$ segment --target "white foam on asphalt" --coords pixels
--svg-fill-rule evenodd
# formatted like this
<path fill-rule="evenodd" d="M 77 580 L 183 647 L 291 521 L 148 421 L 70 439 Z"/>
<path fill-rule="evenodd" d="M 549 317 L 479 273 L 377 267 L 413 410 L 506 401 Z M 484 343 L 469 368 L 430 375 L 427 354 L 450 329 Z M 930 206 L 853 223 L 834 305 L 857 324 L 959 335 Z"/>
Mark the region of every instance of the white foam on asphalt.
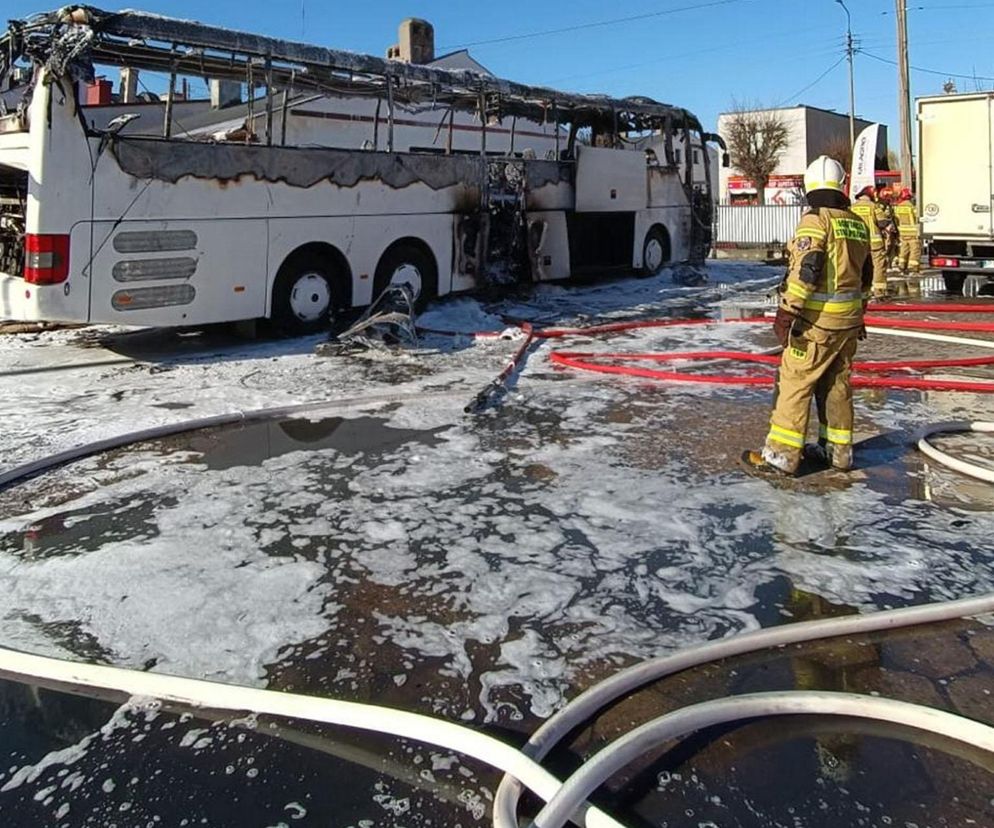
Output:
<path fill-rule="evenodd" d="M 66 654 L 84 642 L 91 658 L 179 673 L 261 685 L 307 642 L 352 636 L 342 610 L 357 584 L 369 584 L 398 600 L 364 609 L 379 641 L 408 668 L 393 670 L 395 682 L 422 665 L 475 687 L 481 717 L 547 716 L 586 679 L 613 666 L 757 626 L 757 592 L 782 579 L 832 601 L 866 609 L 883 604 L 956 597 L 994 588 L 990 516 L 941 510 L 923 501 L 901 502 L 860 485 L 828 495 L 782 492 L 736 475 L 707 476 L 674 459 L 640 463 L 630 452 L 648 425 L 611 416 L 620 407 L 648 412 L 650 428 L 677 438 L 682 428 L 708 428 L 707 420 L 675 423 L 666 412 L 668 395 L 740 395 L 770 393 L 605 380 L 565 384 L 537 350 L 502 413 L 469 419 L 461 405 L 493 375 L 515 344 L 464 340 L 442 354 L 418 356 L 434 369 L 424 376 L 369 378 L 370 365 L 390 367 L 390 360 L 322 360 L 265 343 L 246 346 L 221 362 L 168 364 L 161 374 L 133 368 L 35 378 L 0 405 L 7 424 L 0 438 L 8 462 L 88 438 L 222 411 L 387 390 L 416 393 L 441 387 L 467 390 L 466 397 L 429 397 L 407 405 L 370 404 L 392 427 L 444 429 L 433 444 L 415 440 L 368 458 L 327 450 L 285 455 L 256 466 L 216 470 L 138 450 L 109 463 L 89 460 L 50 479 L 81 490 L 68 505 L 26 504 L 3 517 L 0 576 L 13 587 L 0 595 L 0 640 L 37 651 Z M 545 286 L 528 299 L 493 306 L 465 298 L 437 306 L 429 320 L 449 330 L 519 313 L 570 324 L 586 315 L 625 316 L 635 307 L 694 301 L 707 294 L 649 279 L 579 289 Z M 724 325 L 644 331 L 578 345 L 583 350 L 755 349 L 769 332 Z M 860 413 L 890 428 L 935 416 L 931 399 L 898 395 Z M 50 555 L 22 547 L 29 527 L 67 513 L 72 536 Z M 765 268 L 720 266 L 711 280 L 762 286 L 771 280 Z M 144 531 L 114 532 L 115 519 L 144 507 Z M 456 719 L 468 714 L 442 697 L 428 703 Z M 957 411 L 983 408 L 975 396 L 956 395 Z M 345 669 L 337 686 L 345 691 L 356 674 Z"/>

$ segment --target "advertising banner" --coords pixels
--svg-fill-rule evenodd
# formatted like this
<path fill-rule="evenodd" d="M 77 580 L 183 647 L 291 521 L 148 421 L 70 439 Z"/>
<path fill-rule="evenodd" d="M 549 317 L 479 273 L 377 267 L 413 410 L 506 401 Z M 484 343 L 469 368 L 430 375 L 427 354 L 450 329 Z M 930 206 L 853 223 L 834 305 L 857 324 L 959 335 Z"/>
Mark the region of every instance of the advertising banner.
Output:
<path fill-rule="evenodd" d="M 878 140 L 879 124 L 872 124 L 861 132 L 857 138 L 853 151 L 852 168 L 850 173 L 849 190 L 850 196 L 854 198 L 864 187 L 876 185 L 875 167 L 876 151 Z"/>

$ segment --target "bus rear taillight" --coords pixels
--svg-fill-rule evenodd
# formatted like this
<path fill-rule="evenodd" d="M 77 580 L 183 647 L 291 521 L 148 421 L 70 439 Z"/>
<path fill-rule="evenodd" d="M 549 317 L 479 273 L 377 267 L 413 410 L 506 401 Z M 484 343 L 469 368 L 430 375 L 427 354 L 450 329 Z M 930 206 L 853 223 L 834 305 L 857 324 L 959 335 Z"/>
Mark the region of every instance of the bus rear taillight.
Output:
<path fill-rule="evenodd" d="M 24 278 L 27 283 L 42 285 L 58 284 L 66 280 L 69 273 L 69 256 L 70 236 L 58 234 L 27 234 L 25 238 L 25 255 Z"/>
<path fill-rule="evenodd" d="M 932 257 L 930 260 L 930 266 L 938 268 L 959 268 L 959 262 L 956 258 L 938 257 Z"/>

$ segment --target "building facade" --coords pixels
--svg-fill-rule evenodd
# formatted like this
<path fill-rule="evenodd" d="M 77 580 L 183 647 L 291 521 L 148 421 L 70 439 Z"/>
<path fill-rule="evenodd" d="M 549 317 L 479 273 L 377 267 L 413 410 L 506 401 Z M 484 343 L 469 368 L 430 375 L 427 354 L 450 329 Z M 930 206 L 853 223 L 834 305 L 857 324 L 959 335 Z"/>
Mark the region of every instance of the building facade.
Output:
<path fill-rule="evenodd" d="M 793 107 L 768 110 L 756 110 L 757 114 L 776 114 L 788 129 L 789 141 L 764 192 L 766 204 L 796 204 L 803 202 L 803 176 L 807 166 L 821 154 L 831 154 L 833 147 L 849 145 L 850 133 L 848 115 L 803 105 Z M 753 204 L 759 202 L 755 184 L 736 169 L 733 154 L 730 167 L 720 169 L 718 193 L 720 202 L 730 204 Z M 881 125 L 878 138 L 877 157 L 877 169 L 887 169 L 887 126 Z M 727 139 L 729 123 L 738 113 L 722 113 L 718 119 L 718 133 Z M 872 123 L 857 118 L 855 122 L 857 135 Z"/>

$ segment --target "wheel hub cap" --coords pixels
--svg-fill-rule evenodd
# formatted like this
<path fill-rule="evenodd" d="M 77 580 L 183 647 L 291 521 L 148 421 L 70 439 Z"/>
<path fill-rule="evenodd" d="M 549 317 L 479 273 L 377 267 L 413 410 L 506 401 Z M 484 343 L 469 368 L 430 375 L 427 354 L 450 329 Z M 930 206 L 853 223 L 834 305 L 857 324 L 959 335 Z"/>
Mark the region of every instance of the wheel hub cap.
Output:
<path fill-rule="evenodd" d="M 646 246 L 644 258 L 644 265 L 646 269 L 654 271 L 662 265 L 663 261 L 663 253 L 662 246 L 657 239 L 651 239 Z"/>
<path fill-rule="evenodd" d="M 396 268 L 391 277 L 390 282 L 391 285 L 407 285 L 411 291 L 414 299 L 418 298 L 422 291 L 422 276 L 419 269 L 415 266 L 409 263 L 405 263 Z"/>
<path fill-rule="evenodd" d="M 290 306 L 295 316 L 303 322 L 315 322 L 327 314 L 331 305 L 331 294 L 329 286 L 326 280 L 322 275 L 315 273 L 302 274 L 295 284 L 290 296 Z"/>

